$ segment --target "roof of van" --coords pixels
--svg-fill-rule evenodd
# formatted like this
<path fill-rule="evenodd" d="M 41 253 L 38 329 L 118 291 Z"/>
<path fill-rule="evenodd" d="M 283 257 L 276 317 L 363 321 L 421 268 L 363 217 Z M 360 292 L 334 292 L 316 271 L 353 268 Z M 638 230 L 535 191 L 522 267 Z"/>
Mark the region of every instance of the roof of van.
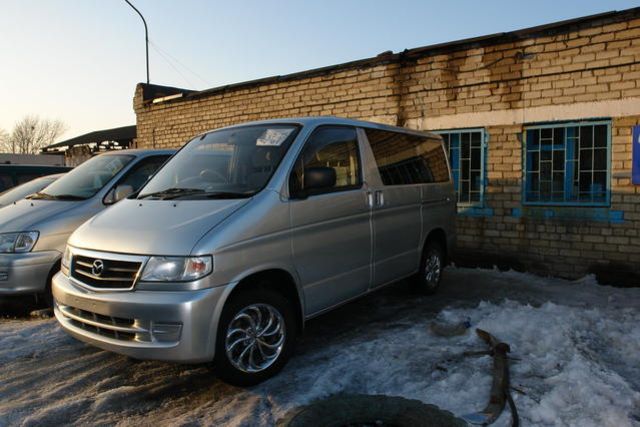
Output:
<path fill-rule="evenodd" d="M 21 168 L 28 169 L 43 169 L 45 170 L 50 169 L 54 171 L 58 170 L 62 171 L 66 170 L 70 170 L 73 168 L 69 166 L 56 165 L 38 164 L 30 164 L 8 163 L 0 163 L 0 167 L 4 169 L 11 168 L 17 169 Z"/>
<path fill-rule="evenodd" d="M 332 116 L 314 116 L 310 117 L 303 117 L 281 118 L 247 122 L 224 127 L 219 129 L 226 129 L 250 125 L 273 124 L 280 123 L 278 124 L 286 123 L 297 124 L 305 126 L 332 125 L 344 125 L 369 128 L 378 129 L 411 134 L 436 138 L 441 138 L 438 134 L 422 131 L 378 123 L 351 119 Z M 200 134 L 201 135 L 211 132 L 218 129 L 212 129 Z"/>

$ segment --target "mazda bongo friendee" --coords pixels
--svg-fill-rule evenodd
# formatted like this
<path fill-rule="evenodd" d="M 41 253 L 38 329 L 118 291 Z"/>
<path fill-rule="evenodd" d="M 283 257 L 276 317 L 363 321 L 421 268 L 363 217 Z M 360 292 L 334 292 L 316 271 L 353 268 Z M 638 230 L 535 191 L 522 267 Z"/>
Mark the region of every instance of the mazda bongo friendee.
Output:
<path fill-rule="evenodd" d="M 53 280 L 55 316 L 66 331 L 86 343 L 135 358 L 185 362 L 213 362 L 220 378 L 235 385 L 254 385 L 276 374 L 292 354 L 296 337 L 303 329 L 305 321 L 392 282 L 409 277 L 425 294 L 436 291 L 455 239 L 455 195 L 445 149 L 438 135 L 373 123 L 330 117 L 312 117 L 254 122 L 210 131 L 197 136 L 176 153 L 142 189 L 84 223 L 70 237 L 62 259 L 61 271 Z"/>

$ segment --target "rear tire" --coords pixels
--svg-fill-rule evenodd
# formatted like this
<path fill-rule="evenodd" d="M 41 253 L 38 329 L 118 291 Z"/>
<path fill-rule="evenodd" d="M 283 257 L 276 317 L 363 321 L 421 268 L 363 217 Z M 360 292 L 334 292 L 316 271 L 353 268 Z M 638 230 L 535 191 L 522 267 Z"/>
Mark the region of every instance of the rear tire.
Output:
<path fill-rule="evenodd" d="M 261 288 L 245 291 L 231 297 L 224 307 L 219 324 L 216 342 L 216 353 L 214 361 L 214 369 L 221 380 L 236 386 L 252 386 L 269 379 L 280 371 L 293 353 L 297 331 L 295 313 L 290 302 L 279 293 Z"/>
<path fill-rule="evenodd" d="M 436 293 L 439 287 L 445 265 L 445 253 L 441 245 L 436 241 L 432 241 L 427 242 L 424 250 L 418 274 L 414 277 L 413 284 L 415 289 L 420 292 L 427 295 L 431 295 Z"/>

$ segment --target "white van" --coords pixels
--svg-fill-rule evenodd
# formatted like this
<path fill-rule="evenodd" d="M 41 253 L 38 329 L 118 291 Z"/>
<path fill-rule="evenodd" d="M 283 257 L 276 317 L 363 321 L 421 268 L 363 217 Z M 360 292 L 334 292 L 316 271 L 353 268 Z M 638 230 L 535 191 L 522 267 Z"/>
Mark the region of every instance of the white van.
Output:
<path fill-rule="evenodd" d="M 440 136 L 390 126 L 336 118 L 319 117 L 262 121 L 224 128 L 196 136 L 165 164 L 140 192 L 89 220 L 71 235 L 62 262 L 62 270 L 54 279 L 55 314 L 63 328 L 75 337 L 99 347 L 136 358 L 189 362 L 214 362 L 220 377 L 233 384 L 246 385 L 258 383 L 279 371 L 293 351 L 295 337 L 301 332 L 305 321 L 394 281 L 411 276 L 424 292 L 435 292 L 455 239 L 455 196 L 445 150 Z"/>

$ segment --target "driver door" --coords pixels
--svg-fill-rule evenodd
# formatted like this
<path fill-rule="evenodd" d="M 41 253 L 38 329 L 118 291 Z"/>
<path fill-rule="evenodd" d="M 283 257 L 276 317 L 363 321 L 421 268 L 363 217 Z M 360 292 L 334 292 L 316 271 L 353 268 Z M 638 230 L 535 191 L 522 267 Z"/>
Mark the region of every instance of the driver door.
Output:
<path fill-rule="evenodd" d="M 305 296 L 306 312 L 312 315 L 366 292 L 371 279 L 371 261 L 372 239 L 370 220 L 371 213 L 362 176 L 362 155 L 355 128 L 343 126 L 322 126 L 315 130 L 306 142 L 291 177 L 290 219 L 292 230 L 291 234 L 293 261 L 302 283 Z M 315 190 L 311 193 L 296 198 L 297 187 L 304 187 L 304 173 L 311 168 L 332 168 L 335 172 L 335 182 L 332 186 Z"/>

